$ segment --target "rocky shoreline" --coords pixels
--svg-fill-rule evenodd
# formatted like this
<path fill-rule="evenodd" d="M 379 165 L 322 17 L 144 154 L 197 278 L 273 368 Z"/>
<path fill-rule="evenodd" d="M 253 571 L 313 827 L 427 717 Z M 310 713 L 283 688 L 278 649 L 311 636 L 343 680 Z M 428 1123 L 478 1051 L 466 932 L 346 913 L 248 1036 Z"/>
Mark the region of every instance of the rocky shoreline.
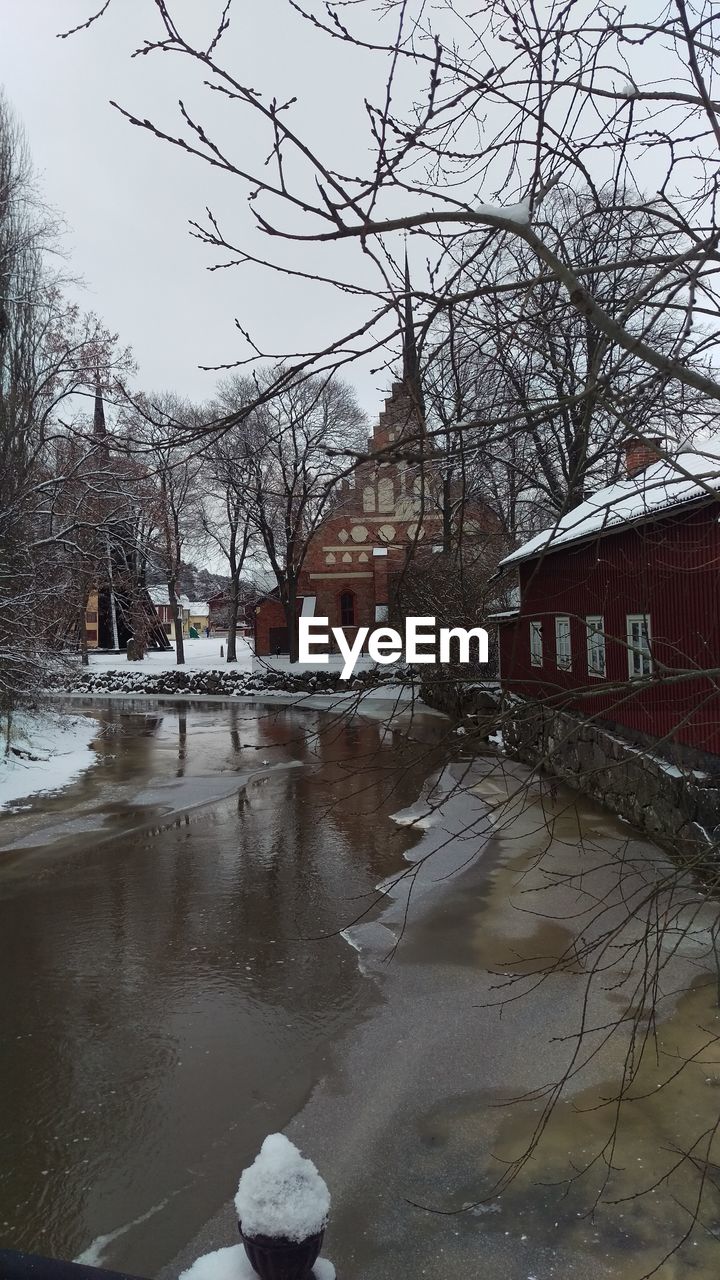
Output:
<path fill-rule="evenodd" d="M 349 681 L 341 680 L 339 671 L 244 671 L 231 668 L 201 670 L 178 667 L 157 671 L 144 671 L 137 665 L 129 665 L 127 670 L 94 671 L 86 668 L 77 671 L 56 673 L 47 685 L 51 693 L 94 694 L 126 694 L 206 696 L 250 696 L 254 694 L 271 692 L 305 695 L 362 693 L 382 686 L 412 684 L 412 674 L 398 667 L 360 671 Z"/>

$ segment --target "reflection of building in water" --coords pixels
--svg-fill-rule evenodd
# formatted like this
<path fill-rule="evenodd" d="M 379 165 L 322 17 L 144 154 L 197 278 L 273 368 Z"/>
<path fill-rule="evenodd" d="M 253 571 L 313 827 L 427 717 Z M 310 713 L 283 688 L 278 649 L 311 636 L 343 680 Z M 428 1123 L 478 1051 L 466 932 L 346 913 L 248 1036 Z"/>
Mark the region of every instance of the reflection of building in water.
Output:
<path fill-rule="evenodd" d="M 420 793 L 419 772 L 422 781 L 440 767 L 445 759 L 443 744 L 447 731 L 444 722 L 427 720 L 410 738 L 406 728 L 393 730 L 356 715 L 352 720 L 343 720 L 334 727 L 326 726 L 316 742 L 327 806 L 326 817 L 356 852 L 361 849 L 363 858 L 373 874 L 382 875 L 387 866 L 389 850 L 395 851 L 399 859 L 407 847 L 415 843 L 417 833 L 397 827 L 391 820 L 393 814 L 416 802 Z"/>
<path fill-rule="evenodd" d="M 190 774 L 232 773 L 236 761 L 224 708 L 169 708 L 153 720 L 110 705 L 103 719 L 126 730 L 107 736 L 108 755 L 96 784 L 104 838 L 72 829 L 72 857 L 48 851 L 53 875 L 28 873 L 0 901 L 0 934 L 11 979 L 0 986 L 0 1014 L 5 1034 L 0 1063 L 0 1094 L 9 1100 L 3 1125 L 6 1240 L 24 1249 L 47 1228 L 48 1205 L 55 1206 L 52 1230 L 58 1251 L 70 1256 L 101 1230 L 108 1204 L 117 1204 L 110 1221 L 132 1221 L 144 1207 L 187 1187 L 187 1171 L 230 1144 L 240 1164 L 252 1160 L 258 1136 L 252 1125 L 295 1112 L 327 1064 L 328 1046 L 360 1017 L 373 991 L 358 973 L 357 956 L 337 933 L 375 897 L 374 885 L 396 866 L 384 838 L 388 824 L 344 808 L 340 764 L 351 779 L 374 745 L 389 768 L 399 747 L 372 724 L 354 726 L 348 736 L 331 729 L 323 758 L 307 746 L 304 768 L 290 767 L 246 788 L 247 804 L 239 815 L 235 796 L 173 816 L 126 814 L 141 788 L 173 787 L 178 745 L 185 735 L 188 776 L 181 789 L 190 796 Z M 302 726 L 319 727 L 315 716 L 292 711 L 260 723 L 256 738 L 285 731 L 300 743 Z M 419 793 L 426 770 L 410 767 L 397 795 L 397 808 Z M 252 1149 L 237 1151 L 247 1135 L 236 1129 L 239 1096 L 250 1101 Z M 237 707 L 232 731 L 251 738 L 247 707 Z M 203 1097 L 201 1124 L 187 1123 Z M 150 1226 L 161 1235 L 168 1223 L 158 1215 Z M 149 1260 L 148 1275 L 161 1269 Z"/>
<path fill-rule="evenodd" d="M 301 761 L 311 751 L 320 726 L 318 713 L 309 710 L 299 713 L 292 708 L 280 705 L 248 704 L 233 704 L 228 709 L 230 739 L 233 751 L 239 758 L 239 765 L 243 769 L 259 768 L 265 760 L 271 765 L 288 760 Z"/>

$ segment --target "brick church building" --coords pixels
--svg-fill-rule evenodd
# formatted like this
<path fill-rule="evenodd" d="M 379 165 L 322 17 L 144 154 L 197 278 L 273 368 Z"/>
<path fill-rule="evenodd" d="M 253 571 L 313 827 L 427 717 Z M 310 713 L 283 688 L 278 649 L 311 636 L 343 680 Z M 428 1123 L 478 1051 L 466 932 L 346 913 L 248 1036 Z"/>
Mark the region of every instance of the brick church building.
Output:
<path fill-rule="evenodd" d="M 359 626 L 373 628 L 387 619 L 394 585 L 409 557 L 443 552 L 443 520 L 440 470 L 424 438 L 424 418 L 413 323 L 407 283 L 402 380 L 395 382 L 367 444 L 372 458 L 357 464 L 352 480 L 343 482 L 331 507 L 309 543 L 299 583 L 298 615 L 328 618 L 330 627 L 343 627 L 350 642 Z M 265 656 L 288 652 L 289 636 L 282 604 L 273 594 L 257 604 L 255 615 L 255 653 Z M 459 503 L 463 537 L 477 540 L 496 528 L 497 521 L 485 508 Z"/>

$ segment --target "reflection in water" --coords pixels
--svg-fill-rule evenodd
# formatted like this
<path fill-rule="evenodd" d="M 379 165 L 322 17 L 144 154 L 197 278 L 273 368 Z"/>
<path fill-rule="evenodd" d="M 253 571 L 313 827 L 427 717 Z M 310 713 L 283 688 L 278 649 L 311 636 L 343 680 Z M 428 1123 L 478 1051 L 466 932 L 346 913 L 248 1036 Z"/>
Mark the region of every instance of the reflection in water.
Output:
<path fill-rule="evenodd" d="M 178 763 L 177 776 L 180 777 L 184 776 L 185 770 L 185 764 L 187 756 L 187 712 L 183 709 L 178 711 L 177 719 L 178 721 Z"/>
<path fill-rule="evenodd" d="M 364 721 L 322 729 L 322 717 L 286 709 L 270 712 L 244 707 L 167 710 L 149 717 L 112 706 L 101 714 L 100 765 L 71 792 L 1 821 L 0 922 L 2 1050 L 0 1054 L 1 1123 L 0 1220 L 5 1245 L 62 1257 L 76 1256 L 100 1236 L 113 1237 L 91 1254 L 96 1262 L 149 1274 L 169 1259 L 232 1189 L 238 1171 L 266 1132 L 287 1122 L 328 1067 L 332 1043 L 378 996 L 359 976 L 356 955 L 337 934 L 372 899 L 375 883 L 394 869 L 415 835 L 397 829 L 387 815 L 416 798 L 434 751 Z"/>

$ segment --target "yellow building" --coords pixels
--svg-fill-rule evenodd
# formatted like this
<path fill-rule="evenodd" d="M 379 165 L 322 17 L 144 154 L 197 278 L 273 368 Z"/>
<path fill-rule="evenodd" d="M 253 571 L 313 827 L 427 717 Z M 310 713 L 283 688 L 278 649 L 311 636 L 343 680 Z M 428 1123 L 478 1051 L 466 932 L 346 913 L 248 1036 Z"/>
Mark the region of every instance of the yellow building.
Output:
<path fill-rule="evenodd" d="M 97 649 L 99 644 L 99 606 L 98 591 L 90 591 L 86 607 L 85 616 L 86 644 L 88 649 Z"/>
<path fill-rule="evenodd" d="M 187 609 L 188 617 L 188 631 L 192 628 L 197 632 L 198 636 L 204 636 L 209 623 L 209 605 L 205 602 L 189 602 Z"/>

